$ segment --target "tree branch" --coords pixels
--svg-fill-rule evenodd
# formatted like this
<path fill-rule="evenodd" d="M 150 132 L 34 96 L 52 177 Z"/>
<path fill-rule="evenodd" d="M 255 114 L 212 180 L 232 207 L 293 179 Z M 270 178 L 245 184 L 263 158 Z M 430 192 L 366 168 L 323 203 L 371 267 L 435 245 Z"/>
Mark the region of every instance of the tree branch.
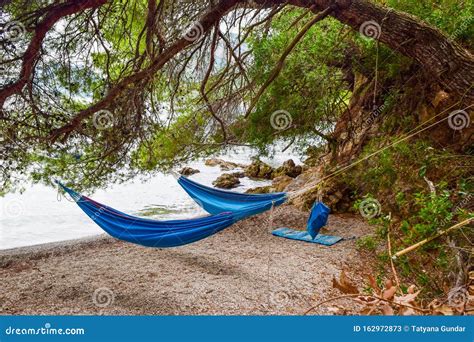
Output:
<path fill-rule="evenodd" d="M 62 141 L 66 140 L 69 135 L 83 120 L 99 110 L 103 109 L 119 96 L 123 90 L 133 83 L 151 77 L 159 70 L 173 57 L 188 46 L 195 42 L 183 36 L 167 48 L 151 62 L 148 67 L 124 78 L 107 93 L 100 101 L 80 112 L 72 119 L 70 123 L 52 131 L 49 140 L 55 142 L 62 135 Z M 195 25 L 200 25 L 203 30 L 203 34 L 209 31 L 212 26 L 236 4 L 240 1 L 236 0 L 221 0 L 218 4 L 211 8 Z"/>
<path fill-rule="evenodd" d="M 269 77 L 261 87 L 258 91 L 256 95 L 253 99 L 244 117 L 247 118 L 251 113 L 260 98 L 268 87 L 277 77 L 280 73 L 283 67 L 285 60 L 297 44 L 313 25 L 323 19 L 327 17 L 334 9 L 334 7 L 330 6 L 315 16 L 307 23 L 304 26 L 298 33 L 292 41 L 287 47 L 281 56 L 279 60 L 274 68 L 271 72 Z"/>
<path fill-rule="evenodd" d="M 0 90 L 0 108 L 2 108 L 7 98 L 12 95 L 20 92 L 29 80 L 32 74 L 36 61 L 38 55 L 45 37 L 48 32 L 61 18 L 87 9 L 100 7 L 101 5 L 105 4 L 107 0 L 87 0 L 77 1 L 73 0 L 56 6 L 51 9 L 43 20 L 36 26 L 34 35 L 25 52 L 22 59 L 22 66 L 18 80 Z"/>
<path fill-rule="evenodd" d="M 206 85 L 209 78 L 212 72 L 214 66 L 215 56 L 215 52 L 217 43 L 218 31 L 219 33 L 218 23 L 215 24 L 214 32 L 211 44 L 210 58 L 209 65 L 204 78 L 201 84 L 200 91 L 203 99 L 209 111 L 214 118 L 220 125 L 222 130 L 224 143 L 227 141 L 227 134 L 224 122 L 215 112 L 214 109 L 210 103 L 207 95 L 206 94 Z"/>

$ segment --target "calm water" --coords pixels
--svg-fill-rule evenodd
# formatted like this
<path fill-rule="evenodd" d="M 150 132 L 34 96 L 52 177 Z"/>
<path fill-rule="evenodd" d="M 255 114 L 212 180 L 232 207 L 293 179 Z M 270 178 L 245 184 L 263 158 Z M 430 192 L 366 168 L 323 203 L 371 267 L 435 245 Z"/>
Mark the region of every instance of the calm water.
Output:
<path fill-rule="evenodd" d="M 22 194 L 8 194 L 4 198 L 0 198 L 2 214 L 0 220 L 0 249 L 5 249 L 79 238 L 100 234 L 104 232 L 87 217 L 75 203 L 67 201 L 64 197 L 58 202 L 57 190 L 43 185 L 34 185 Z M 112 185 L 105 190 L 100 190 L 90 196 L 96 200 L 126 213 L 160 219 L 189 218 L 205 214 L 184 191 L 171 175 L 159 174 L 143 182 L 138 180 L 118 185 Z M 219 167 L 211 167 L 205 166 L 203 161 L 196 161 L 188 165 L 202 171 L 192 176 L 192 179 L 209 186 L 222 172 Z M 251 154 L 249 149 L 240 148 L 219 157 L 225 160 L 241 163 L 249 163 Z M 271 160 L 267 159 L 262 160 L 276 167 L 291 157 L 296 163 L 300 163 L 299 158 L 289 154 L 277 153 Z M 242 192 L 249 188 L 265 185 L 269 183 L 265 181 L 256 181 L 246 178 L 242 178 L 240 187 L 232 190 Z"/>

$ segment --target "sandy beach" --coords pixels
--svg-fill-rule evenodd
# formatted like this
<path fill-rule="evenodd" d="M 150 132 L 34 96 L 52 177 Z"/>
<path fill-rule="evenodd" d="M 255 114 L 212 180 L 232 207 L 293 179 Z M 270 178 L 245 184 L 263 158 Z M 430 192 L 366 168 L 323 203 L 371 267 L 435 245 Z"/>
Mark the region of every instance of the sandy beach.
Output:
<path fill-rule="evenodd" d="M 358 282 L 370 272 L 370 265 L 357 250 L 354 237 L 359 237 L 370 233 L 372 228 L 357 217 L 349 215 L 331 215 L 328 226 L 322 233 L 341 236 L 346 239 L 332 247 L 293 241 L 275 237 L 270 234 L 271 230 L 283 226 L 303 229 L 308 215 L 290 206 L 284 206 L 271 213 L 262 214 L 243 221 L 207 239 L 182 247 L 167 249 L 154 249 L 121 242 L 107 236 L 0 251 L 0 314 L 7 315 L 67 314 L 80 315 L 203 315 L 268 315 L 279 314 L 286 315 L 301 314 L 316 303 L 341 294 L 331 286 L 333 276 L 338 277 L 341 270 L 345 270 L 349 277 Z M 315 314 L 333 314 L 328 308 L 332 303 L 319 307 Z M 350 311 L 351 301 L 344 305 Z"/>

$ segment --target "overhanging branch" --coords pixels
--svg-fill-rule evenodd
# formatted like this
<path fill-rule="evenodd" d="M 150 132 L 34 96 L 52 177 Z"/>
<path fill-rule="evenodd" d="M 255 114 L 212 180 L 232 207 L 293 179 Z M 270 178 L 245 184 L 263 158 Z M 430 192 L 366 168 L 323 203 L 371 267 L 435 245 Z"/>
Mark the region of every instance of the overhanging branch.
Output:
<path fill-rule="evenodd" d="M 284 62 L 293 49 L 314 24 L 320 21 L 325 18 L 334 10 L 334 6 L 330 6 L 316 15 L 307 23 L 304 26 L 298 33 L 285 50 L 274 68 L 271 72 L 269 77 L 258 91 L 256 95 L 251 102 L 249 107 L 246 112 L 245 117 L 248 117 L 257 103 L 259 99 L 263 94 L 268 87 L 276 78 L 280 73 L 283 67 Z"/>
<path fill-rule="evenodd" d="M 52 8 L 41 22 L 36 27 L 33 37 L 24 54 L 22 60 L 22 65 L 19 77 L 17 81 L 7 86 L 0 90 L 0 108 L 2 108 L 7 98 L 12 95 L 20 92 L 30 79 L 43 41 L 48 32 L 60 19 L 72 14 L 88 9 L 99 7 L 107 2 L 107 0 L 87 0 L 77 1 L 73 0 L 59 5 Z"/>

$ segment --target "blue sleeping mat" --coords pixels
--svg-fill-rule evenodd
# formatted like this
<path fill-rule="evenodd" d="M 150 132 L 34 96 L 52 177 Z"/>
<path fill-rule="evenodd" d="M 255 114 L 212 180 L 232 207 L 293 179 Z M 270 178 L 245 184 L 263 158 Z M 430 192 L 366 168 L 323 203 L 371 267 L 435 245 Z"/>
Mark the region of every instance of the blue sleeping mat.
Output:
<path fill-rule="evenodd" d="M 320 244 L 324 245 L 329 246 L 333 245 L 343 239 L 343 238 L 336 236 L 332 236 L 319 234 L 313 239 L 307 231 L 300 231 L 284 227 L 282 228 L 278 228 L 271 233 L 275 236 L 281 237 L 294 240 L 303 241 L 307 242 Z"/>

